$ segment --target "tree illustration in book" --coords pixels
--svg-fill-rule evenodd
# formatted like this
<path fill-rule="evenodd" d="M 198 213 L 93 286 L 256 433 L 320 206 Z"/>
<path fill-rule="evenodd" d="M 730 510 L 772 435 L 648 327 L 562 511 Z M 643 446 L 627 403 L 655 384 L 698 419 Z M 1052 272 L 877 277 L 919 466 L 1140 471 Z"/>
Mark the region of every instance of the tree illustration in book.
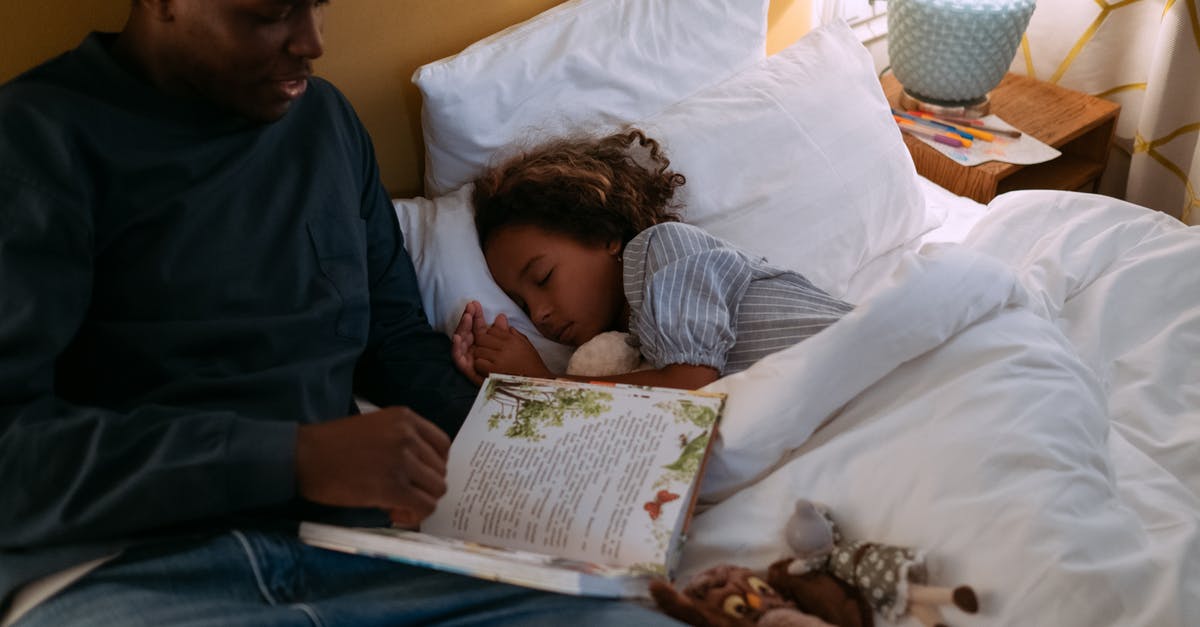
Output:
<path fill-rule="evenodd" d="M 489 428 L 494 429 L 504 423 L 509 424 L 504 434 L 510 438 L 521 438 L 532 441 L 540 441 L 545 437 L 538 428 L 542 425 L 561 427 L 566 419 L 598 417 L 611 408 L 612 393 L 603 390 L 556 387 L 550 389 L 534 383 L 491 378 L 486 381 L 484 394 L 487 400 L 495 402 L 500 408 L 487 419 Z"/>
<path fill-rule="evenodd" d="M 679 439 L 681 450 L 679 457 L 665 468 L 675 472 L 673 479 L 684 480 L 698 472 L 709 442 L 709 434 L 717 419 L 717 412 L 712 406 L 699 404 L 688 399 L 677 399 L 658 403 L 654 406 L 674 414 L 675 422 L 692 424 L 699 429 L 694 435 L 680 434 Z"/>

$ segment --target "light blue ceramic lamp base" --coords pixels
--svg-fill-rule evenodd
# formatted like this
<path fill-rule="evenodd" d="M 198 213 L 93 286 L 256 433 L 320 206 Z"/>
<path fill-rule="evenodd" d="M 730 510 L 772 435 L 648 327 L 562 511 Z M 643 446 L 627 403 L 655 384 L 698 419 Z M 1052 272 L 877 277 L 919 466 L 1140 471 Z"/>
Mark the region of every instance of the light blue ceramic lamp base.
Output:
<path fill-rule="evenodd" d="M 888 49 L 892 71 L 908 96 L 918 101 L 945 108 L 969 108 L 987 102 L 987 93 L 998 85 L 1012 62 L 1018 45 L 1035 7 L 1035 0 L 890 0 L 888 7 Z"/>

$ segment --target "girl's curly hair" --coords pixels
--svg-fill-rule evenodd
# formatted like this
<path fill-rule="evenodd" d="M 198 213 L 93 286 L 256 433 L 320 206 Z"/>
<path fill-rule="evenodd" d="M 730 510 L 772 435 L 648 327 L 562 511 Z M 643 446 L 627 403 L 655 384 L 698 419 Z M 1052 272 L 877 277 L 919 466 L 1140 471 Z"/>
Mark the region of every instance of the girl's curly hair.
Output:
<path fill-rule="evenodd" d="M 684 175 L 669 170 L 669 162 L 657 141 L 648 137 L 638 128 L 599 138 L 564 138 L 545 143 L 491 168 L 475 181 L 473 196 L 475 219 L 481 246 L 500 228 L 511 225 L 532 225 L 591 244 L 603 244 L 617 238 L 623 246 L 639 232 L 656 224 L 679 219 L 672 200 L 676 189 L 686 183 Z"/>

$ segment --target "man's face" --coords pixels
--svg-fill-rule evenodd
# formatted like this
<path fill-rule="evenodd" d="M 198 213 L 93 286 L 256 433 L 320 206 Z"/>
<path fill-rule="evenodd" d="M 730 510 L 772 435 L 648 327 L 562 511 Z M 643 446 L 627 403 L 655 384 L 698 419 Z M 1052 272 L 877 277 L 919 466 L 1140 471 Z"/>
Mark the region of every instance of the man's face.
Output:
<path fill-rule="evenodd" d="M 304 93 L 312 70 L 310 62 L 323 54 L 322 30 L 324 6 L 328 0 L 171 0 L 171 54 L 163 60 L 175 89 L 195 94 L 253 120 L 269 122 L 282 117 L 293 102 Z"/>

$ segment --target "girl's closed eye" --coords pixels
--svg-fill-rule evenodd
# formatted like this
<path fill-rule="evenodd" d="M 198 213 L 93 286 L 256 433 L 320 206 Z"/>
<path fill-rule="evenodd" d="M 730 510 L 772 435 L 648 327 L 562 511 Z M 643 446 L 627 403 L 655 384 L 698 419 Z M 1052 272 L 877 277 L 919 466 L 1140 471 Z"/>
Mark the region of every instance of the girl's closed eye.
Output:
<path fill-rule="evenodd" d="M 554 269 L 552 268 L 539 280 L 536 283 L 539 287 L 544 286 L 548 283 L 550 279 L 554 272 Z"/>

